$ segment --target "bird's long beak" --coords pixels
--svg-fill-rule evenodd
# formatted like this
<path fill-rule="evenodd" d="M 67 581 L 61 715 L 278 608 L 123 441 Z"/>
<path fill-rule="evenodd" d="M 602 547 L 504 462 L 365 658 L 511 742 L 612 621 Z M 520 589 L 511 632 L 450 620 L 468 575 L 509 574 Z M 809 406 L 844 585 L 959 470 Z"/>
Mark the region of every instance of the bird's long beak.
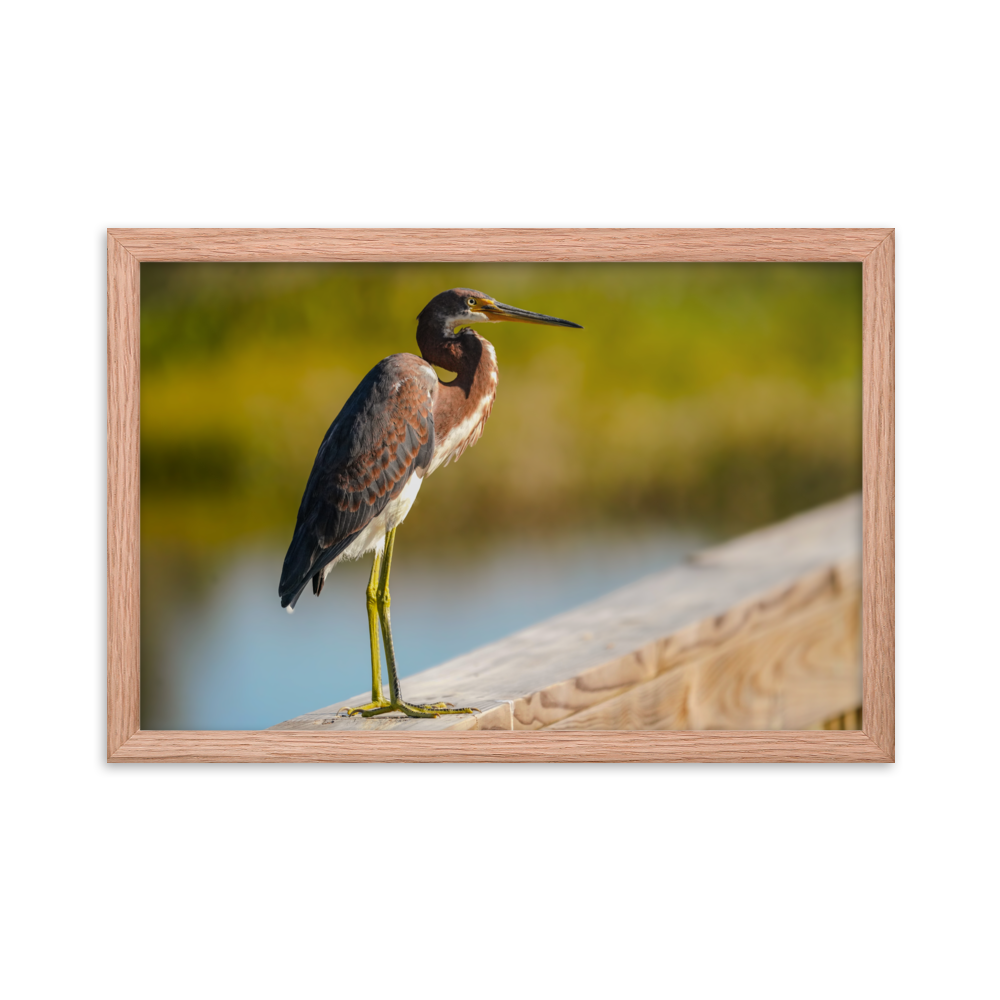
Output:
<path fill-rule="evenodd" d="M 491 322 L 509 321 L 583 329 L 581 325 L 570 321 L 524 310 L 498 302 L 480 302 L 478 310 L 488 316 Z"/>

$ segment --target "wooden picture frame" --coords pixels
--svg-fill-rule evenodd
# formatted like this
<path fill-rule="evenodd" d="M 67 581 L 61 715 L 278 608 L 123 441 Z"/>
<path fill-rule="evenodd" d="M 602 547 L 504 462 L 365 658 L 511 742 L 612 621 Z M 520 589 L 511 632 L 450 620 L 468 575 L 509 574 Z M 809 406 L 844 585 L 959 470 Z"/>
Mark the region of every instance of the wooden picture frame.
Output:
<path fill-rule="evenodd" d="M 588 761 L 649 761 L 890 762 L 894 760 L 894 231 L 890 229 L 426 229 L 422 230 L 282 229 L 112 229 L 108 231 L 108 593 L 107 758 L 109 762 Z M 863 728 L 855 731 L 731 730 L 586 732 L 562 731 L 439 732 L 153 731 L 140 730 L 139 561 L 139 369 L 140 263 L 148 261 L 311 262 L 446 261 L 861 262 L 863 271 L 863 503 L 862 594 Z"/>

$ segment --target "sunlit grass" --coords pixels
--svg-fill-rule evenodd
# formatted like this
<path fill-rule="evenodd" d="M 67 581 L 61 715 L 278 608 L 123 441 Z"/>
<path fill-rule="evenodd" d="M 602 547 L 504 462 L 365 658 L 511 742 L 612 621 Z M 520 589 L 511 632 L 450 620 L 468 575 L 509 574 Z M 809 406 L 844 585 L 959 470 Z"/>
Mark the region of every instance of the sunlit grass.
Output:
<path fill-rule="evenodd" d="M 739 531 L 841 495 L 860 485 L 860 266 L 851 264 L 355 265 L 142 264 L 142 527 L 144 543 L 209 546 L 252 535 L 290 536 L 301 492 L 322 435 L 357 382 L 382 356 L 415 349 L 415 315 L 436 292 L 459 284 L 479 288 L 506 302 L 580 322 L 582 331 L 509 324 L 478 328 L 496 345 L 501 371 L 497 403 L 482 441 L 459 462 L 429 480 L 405 526 L 408 539 L 465 531 L 539 530 L 627 518 L 697 521 Z"/>

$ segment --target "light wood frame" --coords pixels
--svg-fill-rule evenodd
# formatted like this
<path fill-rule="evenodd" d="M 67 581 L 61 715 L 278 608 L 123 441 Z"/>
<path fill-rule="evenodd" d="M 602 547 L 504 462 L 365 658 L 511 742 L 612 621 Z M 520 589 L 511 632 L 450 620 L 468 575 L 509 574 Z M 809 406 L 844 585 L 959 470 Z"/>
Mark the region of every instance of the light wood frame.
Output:
<path fill-rule="evenodd" d="M 112 762 L 566 761 L 649 761 L 890 762 L 894 760 L 894 229 L 382 229 L 112 229 L 108 231 L 108 595 L 107 756 Z M 140 729 L 139 481 L 140 265 L 143 261 L 314 262 L 444 261 L 465 262 L 617 261 L 680 262 L 862 262 L 863 273 L 863 730 L 854 731 L 524 732 L 349 733 L 276 731 L 152 731 Z"/>

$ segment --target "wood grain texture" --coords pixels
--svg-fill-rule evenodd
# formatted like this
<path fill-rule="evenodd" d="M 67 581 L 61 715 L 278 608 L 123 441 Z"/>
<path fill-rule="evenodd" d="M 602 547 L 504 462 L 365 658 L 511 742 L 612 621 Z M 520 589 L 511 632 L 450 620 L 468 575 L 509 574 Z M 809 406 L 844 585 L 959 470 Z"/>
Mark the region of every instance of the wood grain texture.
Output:
<path fill-rule="evenodd" d="M 649 681 L 550 726 L 557 730 L 705 730 L 736 729 L 773 730 L 810 728 L 818 721 L 852 709 L 861 702 L 859 602 L 851 597 L 824 601 L 807 612 L 790 615 L 778 625 L 725 641 L 709 653 L 695 656 Z"/>
<path fill-rule="evenodd" d="M 349 733 L 276 732 L 275 730 L 226 732 L 137 732 L 110 758 L 117 762 L 540 762 L 889 762 L 889 756 L 863 732 L 837 731 L 739 732 L 732 731 L 603 733 L 541 731 L 537 732 Z"/>
<path fill-rule="evenodd" d="M 890 231 L 883 229 L 310 229 L 115 229 L 108 232 L 140 261 L 620 261 L 861 261 L 884 241 Z"/>
<path fill-rule="evenodd" d="M 861 498 L 851 497 L 704 551 L 688 561 L 404 680 L 406 696 L 421 701 L 440 699 L 483 708 L 482 715 L 419 720 L 395 716 L 369 720 L 340 716 L 341 709 L 368 701 L 368 692 L 277 725 L 274 730 L 314 730 L 318 727 L 360 731 L 580 728 L 717 729 L 762 729 L 801 728 L 857 706 L 861 699 L 859 615 L 860 602 Z"/>
<path fill-rule="evenodd" d="M 139 263 L 118 241 L 108 235 L 108 329 L 107 492 L 108 595 L 107 618 L 108 654 L 107 690 L 107 737 L 109 758 L 140 727 L 139 672 Z"/>
<path fill-rule="evenodd" d="M 864 687 L 863 730 L 893 759 L 895 751 L 894 702 L 895 645 L 894 640 L 894 413 L 894 233 L 890 232 L 863 262 L 863 486 L 864 522 L 863 601 Z"/>
<path fill-rule="evenodd" d="M 894 668 L 893 533 L 893 231 L 885 229 L 736 230 L 616 229 L 592 230 L 515 229 L 361 230 L 114 229 L 108 240 L 108 760 L 258 761 L 441 760 L 887 761 L 893 759 Z M 864 732 L 480 732 L 363 732 L 159 733 L 139 731 L 139 546 L 138 525 L 139 261 L 613 261 L 862 261 L 864 274 Z M 497 701 L 490 712 L 497 727 L 511 726 L 512 705 Z"/>

